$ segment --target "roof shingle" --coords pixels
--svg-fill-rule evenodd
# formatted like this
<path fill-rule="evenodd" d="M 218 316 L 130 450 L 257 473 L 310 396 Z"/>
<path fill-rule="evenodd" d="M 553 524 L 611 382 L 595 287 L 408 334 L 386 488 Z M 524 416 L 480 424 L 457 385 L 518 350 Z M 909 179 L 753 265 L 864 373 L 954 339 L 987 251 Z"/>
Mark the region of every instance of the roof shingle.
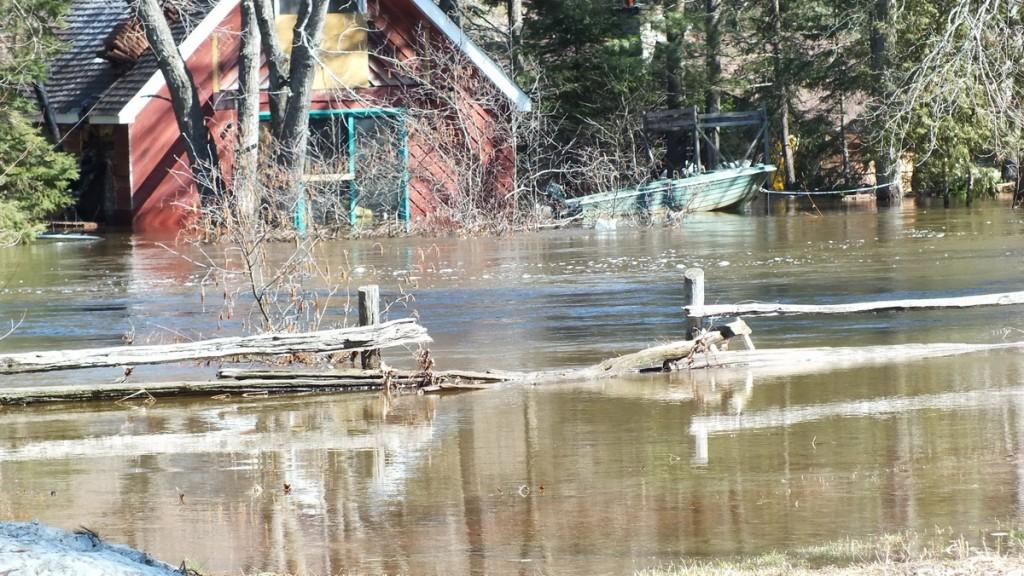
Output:
<path fill-rule="evenodd" d="M 88 114 L 96 116 L 116 115 L 159 68 L 151 50 L 147 50 L 134 65 L 115 64 L 102 57 L 107 40 L 120 23 L 131 16 L 131 10 L 126 0 L 74 0 L 66 18 L 66 26 L 59 34 L 69 47 L 51 65 L 47 87 L 52 107 L 56 113 Z M 216 0 L 185 0 L 178 3 L 183 16 L 170 26 L 176 42 L 180 44 L 216 3 Z"/>

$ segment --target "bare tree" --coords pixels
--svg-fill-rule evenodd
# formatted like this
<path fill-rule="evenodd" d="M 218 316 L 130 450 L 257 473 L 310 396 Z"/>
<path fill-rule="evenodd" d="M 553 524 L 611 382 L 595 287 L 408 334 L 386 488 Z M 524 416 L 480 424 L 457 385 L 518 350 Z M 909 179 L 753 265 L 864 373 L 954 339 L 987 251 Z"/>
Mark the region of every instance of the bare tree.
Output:
<path fill-rule="evenodd" d="M 523 4 L 522 0 L 507 0 L 507 10 L 509 42 L 513 73 L 518 73 L 522 71 L 524 65 L 521 52 L 522 48 L 523 18 Z"/>
<path fill-rule="evenodd" d="M 287 58 L 280 45 L 274 24 L 274 12 L 269 0 L 253 0 L 254 4 L 256 21 L 258 25 L 261 43 L 268 71 L 268 77 L 269 91 L 268 95 L 271 127 L 271 132 L 276 139 L 280 136 L 288 95 Z"/>
<path fill-rule="evenodd" d="M 907 73 L 895 79 L 892 90 L 875 120 L 886 128 L 881 146 L 898 152 L 913 148 L 920 162 L 924 162 L 944 144 L 936 122 L 927 123 L 924 136 L 920 137 L 920 114 L 927 114 L 930 119 L 967 118 L 973 132 L 983 134 L 988 151 L 1019 161 L 1024 141 L 1024 9 L 1019 0 L 954 0 L 943 22 L 937 23 L 937 33 L 929 35 L 921 51 L 923 55 Z M 872 51 L 882 57 L 885 53 L 881 46 Z"/>
<path fill-rule="evenodd" d="M 722 5 L 721 0 L 706 0 L 705 10 L 706 76 L 708 87 L 706 97 L 706 112 L 715 114 L 721 110 L 722 80 L 721 35 Z M 718 164 L 719 133 L 717 127 L 711 136 L 713 146 L 707 150 L 707 166 L 713 170 Z"/>
<path fill-rule="evenodd" d="M 218 153 L 205 122 L 202 105 L 193 77 L 179 51 L 159 0 L 139 0 L 136 12 L 143 26 L 147 40 L 155 56 L 160 69 L 166 81 L 177 121 L 199 192 L 205 199 L 219 195 L 223 190 Z"/>
<path fill-rule="evenodd" d="M 285 107 L 280 134 L 277 138 L 278 165 L 298 183 L 301 176 L 307 149 L 311 90 L 319 61 L 318 57 L 329 0 L 306 0 L 301 4 L 295 26 L 290 61 L 288 83 L 289 96 Z"/>
<path fill-rule="evenodd" d="M 786 78 L 783 57 L 783 34 L 782 13 L 779 0 L 772 0 L 772 14 L 773 36 L 772 43 L 774 76 L 773 81 L 775 96 L 777 101 L 781 135 L 781 141 L 785 170 L 785 185 L 792 185 L 796 179 L 795 174 L 794 157 L 790 139 L 789 98 L 789 86 Z"/>
<path fill-rule="evenodd" d="M 256 12 L 254 3 L 262 0 L 241 0 L 241 42 L 239 50 L 238 73 L 239 96 L 237 105 L 238 117 L 238 138 L 235 164 L 233 172 L 235 176 L 234 197 L 237 218 L 242 222 L 252 222 L 257 216 L 259 208 L 258 177 L 259 105 L 260 34 L 256 20 Z"/>
<path fill-rule="evenodd" d="M 892 38 L 895 28 L 893 20 L 892 0 L 875 0 L 871 33 L 871 66 L 874 73 L 876 85 L 876 96 L 886 99 L 891 96 L 890 80 L 891 76 L 889 68 L 890 64 Z M 876 199 L 885 202 L 900 202 L 901 195 L 898 178 L 894 178 L 893 171 L 896 155 L 891 146 L 887 146 L 883 143 L 875 159 L 876 185 L 880 186 L 876 192 Z"/>

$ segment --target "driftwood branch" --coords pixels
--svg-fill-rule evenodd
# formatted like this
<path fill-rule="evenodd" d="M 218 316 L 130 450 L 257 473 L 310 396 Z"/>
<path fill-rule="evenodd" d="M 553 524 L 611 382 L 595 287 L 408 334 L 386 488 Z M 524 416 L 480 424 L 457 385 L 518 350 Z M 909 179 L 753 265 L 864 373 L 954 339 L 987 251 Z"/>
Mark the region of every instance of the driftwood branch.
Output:
<path fill-rule="evenodd" d="M 302 353 L 325 353 L 383 348 L 430 342 L 426 329 L 411 319 L 403 319 L 377 325 L 291 334 L 268 334 L 245 337 L 229 337 L 195 342 L 164 345 L 126 346 L 75 350 L 46 351 L 10 354 L 0 354 L 0 374 L 10 374 L 59 370 L 208 360 L 233 357 L 269 356 Z"/>
<path fill-rule="evenodd" d="M 752 332 L 742 320 L 738 319 L 728 324 L 714 329 L 692 340 L 674 342 L 645 349 L 641 351 L 606 360 L 595 366 L 582 370 L 581 377 L 613 376 L 659 368 L 668 371 L 671 364 L 693 357 L 696 353 L 714 350 L 712 347 L 736 336 L 747 336 Z"/>
<path fill-rule="evenodd" d="M 717 345 L 736 336 L 742 336 L 751 334 L 749 327 L 739 318 L 726 325 L 716 327 L 691 340 L 677 341 L 648 348 L 640 351 L 609 359 L 595 365 L 580 369 L 535 372 L 529 373 L 509 373 L 510 380 L 533 383 L 592 379 L 613 377 L 649 371 L 670 371 L 673 364 L 693 357 L 699 353 L 713 351 Z"/>
<path fill-rule="evenodd" d="M 691 310 L 690 306 L 683 308 L 688 315 L 697 311 L 702 316 L 754 316 L 798 314 L 832 314 L 923 309 L 966 308 L 971 307 L 1017 305 L 1024 304 L 1024 291 L 959 297 L 926 299 L 914 299 L 822 305 L 808 305 L 773 303 L 749 303 L 730 305 L 706 305 L 697 310 Z"/>

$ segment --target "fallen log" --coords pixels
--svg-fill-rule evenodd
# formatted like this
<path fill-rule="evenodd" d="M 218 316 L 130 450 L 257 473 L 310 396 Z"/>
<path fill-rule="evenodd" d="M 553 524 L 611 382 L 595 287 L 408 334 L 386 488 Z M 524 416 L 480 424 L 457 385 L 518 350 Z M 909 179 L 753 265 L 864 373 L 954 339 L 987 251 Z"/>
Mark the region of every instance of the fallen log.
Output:
<path fill-rule="evenodd" d="M 714 351 L 716 345 L 738 336 L 750 336 L 751 330 L 740 318 L 727 324 L 716 327 L 695 339 L 667 343 L 610 359 L 589 367 L 573 369 L 527 372 L 505 371 L 433 371 L 429 373 L 391 370 L 392 376 L 400 378 L 423 378 L 428 375 L 437 383 L 443 382 L 450 384 L 457 382 L 478 387 L 482 384 L 519 381 L 534 383 L 611 377 L 644 371 L 669 371 L 672 363 L 681 361 L 701 352 Z M 218 377 L 241 379 L 253 378 L 270 379 L 379 378 L 381 373 L 377 371 L 353 369 L 323 371 L 301 370 L 278 370 L 226 368 L 218 371 Z"/>
<path fill-rule="evenodd" d="M 209 360 L 233 357 L 271 356 L 306 353 L 316 354 L 346 351 L 358 351 L 431 342 L 426 329 L 411 319 L 401 319 L 382 324 L 295 334 L 267 334 L 243 337 L 229 337 L 193 342 L 162 345 L 128 346 L 70 350 L 43 351 L 9 354 L 0 354 L 0 374 L 12 374 L 70 369 L 127 366 Z"/>
<path fill-rule="evenodd" d="M 483 389 L 510 380 L 510 376 L 466 371 L 424 372 L 387 370 L 353 370 L 305 371 L 250 369 L 223 369 L 218 374 L 219 379 L 208 381 L 178 381 L 135 383 L 131 382 L 82 385 L 19 387 L 0 389 L 0 405 L 26 405 L 67 401 L 120 400 L 174 397 L 236 395 L 356 392 L 381 390 L 387 387 L 399 390 L 422 390 L 426 393 L 434 393 Z"/>
<path fill-rule="evenodd" d="M 690 369 L 717 368 L 727 368 L 756 369 L 774 374 L 781 373 L 792 374 L 823 369 L 834 369 L 866 364 L 896 362 L 954 356 L 965 354 L 1010 349 L 1024 350 L 1024 341 L 987 344 L 948 343 L 884 345 L 859 347 L 822 347 L 765 349 L 750 351 L 723 351 L 695 357 L 686 367 Z"/>
<path fill-rule="evenodd" d="M 645 349 L 641 351 L 606 360 L 595 366 L 584 370 L 587 375 L 602 376 L 611 376 L 660 368 L 668 372 L 671 364 L 693 356 L 695 352 L 712 351 L 713 347 L 736 336 L 747 336 L 751 334 L 750 328 L 739 318 L 728 324 L 713 329 L 693 340 L 679 341 Z"/>
<path fill-rule="evenodd" d="M 534 383 L 547 383 L 557 381 L 586 380 L 605 378 L 650 371 L 670 371 L 673 364 L 691 358 L 700 353 L 716 350 L 717 345 L 737 336 L 749 336 L 751 329 L 740 319 L 736 319 L 728 324 L 716 327 L 691 340 L 677 341 L 648 348 L 640 351 L 609 359 L 587 368 L 523 373 L 508 373 L 510 380 Z"/>
<path fill-rule="evenodd" d="M 257 394 L 350 392 L 380 390 L 384 384 L 384 380 L 354 379 L 291 379 L 255 380 L 174 381 L 149 383 L 115 383 L 84 386 L 43 386 L 0 389 L 0 405 L 23 405 L 67 401 L 119 400 L 193 396 L 205 396 Z M 417 384 L 409 381 L 399 381 L 392 384 L 405 387 Z"/>
<path fill-rule="evenodd" d="M 705 317 L 724 316 L 762 316 L 804 314 L 834 314 L 868 312 L 912 310 L 1017 305 L 1024 304 L 1024 291 L 1016 292 L 989 294 L 971 296 L 927 299 L 912 299 L 820 305 L 811 305 L 755 302 L 727 305 L 686 306 L 684 310 L 688 316 L 694 314 Z"/>
<path fill-rule="evenodd" d="M 217 377 L 223 379 L 249 380 L 254 379 L 268 380 L 309 379 L 317 380 L 332 379 L 380 379 L 384 376 L 381 370 L 348 369 L 316 370 L 308 369 L 293 370 L 289 369 L 237 368 L 222 368 L 217 373 Z M 514 377 L 512 373 L 500 372 L 487 372 L 460 370 L 436 371 L 428 372 L 390 369 L 389 373 L 394 377 L 402 379 L 421 378 L 428 376 L 435 378 L 452 379 L 486 382 L 497 382 L 508 381 Z"/>

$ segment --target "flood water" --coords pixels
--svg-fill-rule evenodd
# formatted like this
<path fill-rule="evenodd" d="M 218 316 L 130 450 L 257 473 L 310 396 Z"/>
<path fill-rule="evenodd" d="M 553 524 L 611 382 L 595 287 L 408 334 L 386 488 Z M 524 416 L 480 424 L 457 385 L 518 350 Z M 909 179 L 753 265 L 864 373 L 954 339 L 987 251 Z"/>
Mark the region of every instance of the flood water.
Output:
<path fill-rule="evenodd" d="M 102 403 L 0 409 L 0 519 L 33 519 L 71 529 L 83 526 L 176 564 L 185 559 L 211 573 L 620 574 L 685 558 L 757 553 L 902 530 L 948 529 L 971 537 L 1024 521 L 1024 359 L 1018 351 L 788 375 L 711 371 L 539 386 L 514 386 L 447 397 L 353 395 L 163 400 L 151 406 Z M 439 368 L 534 369 L 581 365 L 680 336 L 683 268 L 705 267 L 709 302 L 755 300 L 809 303 L 960 295 L 1019 290 L 1024 274 L 1024 214 L 995 203 L 944 210 L 940 204 L 892 209 L 776 210 L 776 215 L 695 215 L 678 228 L 549 231 L 506 238 L 350 241 L 327 244 L 324 257 L 351 271 L 351 284 L 378 283 L 388 299 L 412 295 L 390 307 L 391 318 L 417 314 L 436 341 L 430 346 Z M 163 246 L 141 238 L 111 237 L 97 244 L 43 244 L 0 251 L 0 320 L 24 320 L 0 351 L 116 345 L 130 332 L 136 343 L 231 334 L 244 314 L 224 316 L 216 285 L 200 289 L 205 272 Z M 920 342 L 991 342 L 1024 339 L 1024 309 L 1008 307 L 952 311 L 750 319 L 758 348 Z M 0 386 L 109 382 L 122 374 L 118 369 L 3 378 Z M 214 367 L 138 367 L 131 381 L 208 376 Z M 345 299 L 336 296 L 328 321 L 343 322 Z M 385 351 L 389 363 L 409 363 L 409 351 Z"/>

